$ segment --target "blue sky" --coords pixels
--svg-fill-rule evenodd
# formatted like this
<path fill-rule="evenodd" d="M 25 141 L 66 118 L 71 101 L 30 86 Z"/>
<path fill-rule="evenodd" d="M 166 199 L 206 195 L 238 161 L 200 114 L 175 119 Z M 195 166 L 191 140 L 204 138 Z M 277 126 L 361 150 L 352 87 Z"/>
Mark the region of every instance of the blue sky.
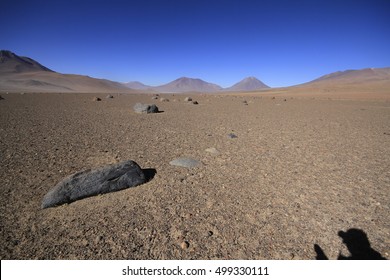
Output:
<path fill-rule="evenodd" d="M 78 0 L 62 1 L 34 1 L 2 0 L 0 15 L 1 32 L 0 49 L 10 50 L 21 56 L 28 56 L 57 72 L 81 74 L 123 82 L 137 80 L 149 85 L 159 85 L 183 76 L 198 78 L 227 87 L 248 76 L 255 76 L 272 87 L 287 86 L 306 82 L 328 73 L 340 70 L 390 66 L 390 0 L 342 1 L 259 0 L 255 1 L 204 0 L 173 1 L 169 0 L 109 1 Z"/>

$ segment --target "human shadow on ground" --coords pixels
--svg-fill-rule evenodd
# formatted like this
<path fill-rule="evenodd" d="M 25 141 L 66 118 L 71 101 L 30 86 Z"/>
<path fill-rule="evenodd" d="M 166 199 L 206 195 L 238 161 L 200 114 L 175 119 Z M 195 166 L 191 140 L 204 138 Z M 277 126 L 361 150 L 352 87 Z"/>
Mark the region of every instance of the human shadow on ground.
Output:
<path fill-rule="evenodd" d="M 157 172 L 156 169 L 150 168 L 145 168 L 147 169 L 142 169 L 143 172 L 145 176 L 146 182 L 148 182 L 152 180 Z"/>
<path fill-rule="evenodd" d="M 343 242 L 347 247 L 350 253 L 350 256 L 345 256 L 339 253 L 338 260 L 387 260 L 380 253 L 374 250 L 371 246 L 366 233 L 362 229 L 351 228 L 345 232 L 339 230 L 338 235 L 342 238 Z M 314 249 L 316 253 L 316 260 L 327 260 L 329 259 L 326 255 L 322 249 L 318 244 L 314 244 Z"/>

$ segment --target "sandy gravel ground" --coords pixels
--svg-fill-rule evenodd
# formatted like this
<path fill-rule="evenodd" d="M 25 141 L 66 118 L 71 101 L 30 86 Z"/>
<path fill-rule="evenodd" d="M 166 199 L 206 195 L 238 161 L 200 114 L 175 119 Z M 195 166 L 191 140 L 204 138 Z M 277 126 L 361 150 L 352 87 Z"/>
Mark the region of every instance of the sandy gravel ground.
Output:
<path fill-rule="evenodd" d="M 184 103 L 185 95 L 166 95 L 170 102 L 151 101 L 151 95 L 113 94 L 114 99 L 106 99 L 104 94 L 21 94 L 12 93 L 0 100 L 0 259 L 316 259 L 314 244 L 318 244 L 330 259 L 337 259 L 339 253 L 348 256 L 349 252 L 338 235 L 339 231 L 357 227 L 366 233 L 373 249 L 388 259 L 390 252 L 390 98 L 377 100 L 321 98 L 317 95 L 296 97 L 270 96 L 192 96 L 200 105 Z M 64 177 L 78 171 L 129 159 L 134 160 L 153 177 L 148 183 L 130 189 L 80 200 L 67 205 L 40 210 L 42 197 Z M 183 155 L 202 161 L 203 165 L 192 170 L 169 165 L 170 161 Z M 136 102 L 154 102 L 163 112 L 156 114 L 137 114 L 131 109 Z M 214 155 L 204 150 L 215 147 L 221 153 Z M 103 98 L 100 102 L 92 101 L 94 95 Z M 228 133 L 234 133 L 238 138 L 229 138 Z"/>

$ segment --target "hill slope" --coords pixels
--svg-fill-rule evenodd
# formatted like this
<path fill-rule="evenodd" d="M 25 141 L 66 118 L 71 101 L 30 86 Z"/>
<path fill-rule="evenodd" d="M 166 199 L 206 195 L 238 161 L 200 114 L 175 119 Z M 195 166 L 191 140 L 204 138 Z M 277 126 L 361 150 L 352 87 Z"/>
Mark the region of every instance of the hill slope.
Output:
<path fill-rule="evenodd" d="M 301 85 L 311 85 L 309 86 L 318 85 L 336 85 L 359 84 L 390 84 L 390 67 L 385 68 L 369 68 L 358 70 L 352 70 L 340 71 L 328 74 L 320 77 L 310 82 Z"/>
<path fill-rule="evenodd" d="M 19 91 L 61 92 L 111 92 L 113 91 L 128 92 L 132 91 L 123 84 L 103 79 L 92 78 L 87 76 L 70 74 L 63 74 L 55 72 L 42 65 L 30 58 L 19 56 L 9 51 L 1 51 L 0 52 L 0 90 Z"/>
<path fill-rule="evenodd" d="M 53 72 L 53 71 L 44 66 L 32 59 L 27 57 L 22 57 L 15 54 L 10 51 L 4 50 L 0 50 L 0 74 L 11 73 L 23 73 L 27 72 L 38 71 Z"/>

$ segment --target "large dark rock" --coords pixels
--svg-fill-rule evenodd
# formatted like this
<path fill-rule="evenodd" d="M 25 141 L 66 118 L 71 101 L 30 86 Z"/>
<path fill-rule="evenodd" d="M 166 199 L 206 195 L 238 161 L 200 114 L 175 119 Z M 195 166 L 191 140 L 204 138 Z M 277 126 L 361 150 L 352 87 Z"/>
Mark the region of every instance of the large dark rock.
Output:
<path fill-rule="evenodd" d="M 137 113 L 158 113 L 159 111 L 158 107 L 154 104 L 148 104 L 136 103 L 133 107 L 134 111 Z"/>
<path fill-rule="evenodd" d="M 84 170 L 69 176 L 60 182 L 45 195 L 42 202 L 42 208 L 46 208 L 56 206 L 67 203 L 73 202 L 77 200 L 96 195 L 117 191 L 131 187 L 137 186 L 146 182 L 146 178 L 142 170 L 136 162 L 129 160 L 124 162 L 112 165 L 108 165 L 94 170 Z"/>

